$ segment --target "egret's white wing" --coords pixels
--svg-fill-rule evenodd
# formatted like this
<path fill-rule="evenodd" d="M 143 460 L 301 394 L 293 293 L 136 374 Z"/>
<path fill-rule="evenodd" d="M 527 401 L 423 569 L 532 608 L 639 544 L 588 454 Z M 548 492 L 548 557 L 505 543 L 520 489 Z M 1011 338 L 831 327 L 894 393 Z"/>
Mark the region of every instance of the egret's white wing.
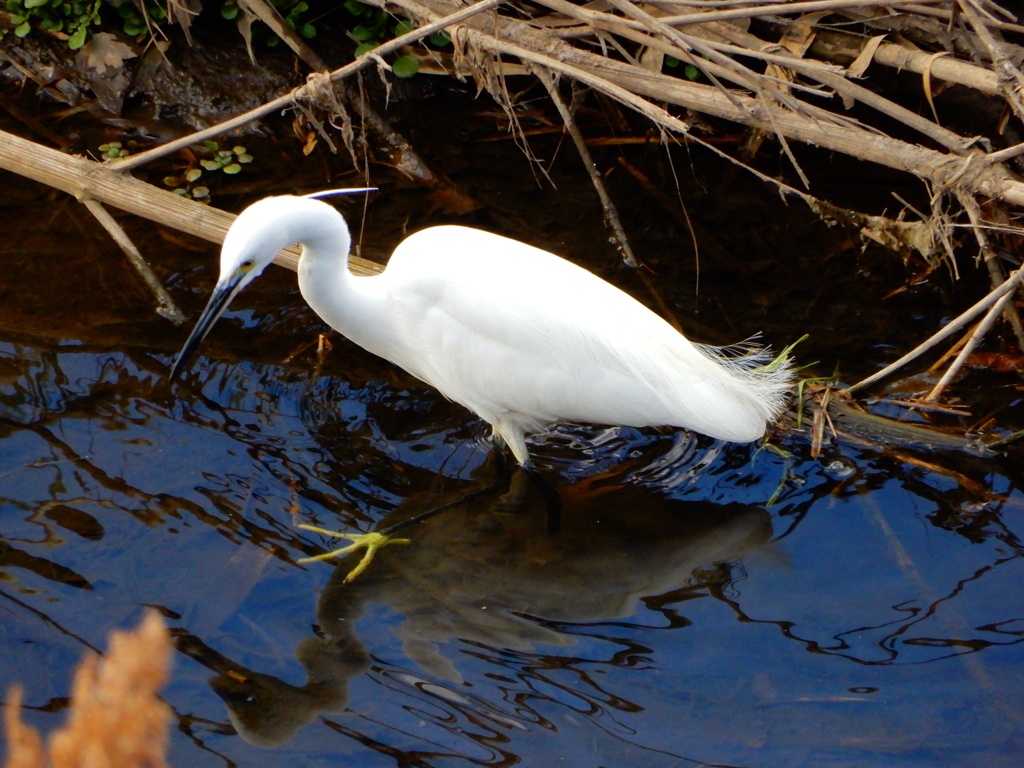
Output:
<path fill-rule="evenodd" d="M 639 426 L 668 424 L 690 428 L 712 436 L 743 441 L 758 438 L 773 407 L 750 393 L 750 382 L 703 353 L 651 311 L 595 275 L 549 253 L 489 233 L 458 227 L 435 227 L 412 235 L 397 248 L 387 268 L 393 327 L 404 348 L 396 362 L 493 423 L 505 419 L 528 425 L 559 420 Z"/>

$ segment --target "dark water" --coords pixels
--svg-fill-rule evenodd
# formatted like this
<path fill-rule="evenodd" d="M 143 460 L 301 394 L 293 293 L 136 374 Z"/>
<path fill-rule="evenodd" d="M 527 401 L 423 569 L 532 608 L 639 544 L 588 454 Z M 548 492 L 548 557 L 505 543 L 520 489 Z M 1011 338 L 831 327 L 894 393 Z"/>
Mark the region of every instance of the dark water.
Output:
<path fill-rule="evenodd" d="M 0 330 L 0 689 L 18 681 L 27 689 L 28 721 L 49 731 L 61 723 L 72 669 L 87 648 L 103 648 L 110 629 L 136 624 L 145 605 L 159 608 L 176 634 L 179 651 L 166 697 L 178 718 L 169 760 L 175 766 L 459 766 L 1018 766 L 1024 746 L 1024 573 L 1019 453 L 990 459 L 839 443 L 812 460 L 806 435 L 779 433 L 772 452 L 671 431 L 562 427 L 532 445 L 539 467 L 565 500 L 561 530 L 551 534 L 542 498 L 519 476 L 500 484 L 483 425 L 430 389 L 338 338 L 321 366 L 308 346 L 321 328 L 296 293 L 292 274 L 274 269 L 235 303 L 180 386 L 165 383 L 171 355 L 187 333 L 151 315 L 149 298 L 120 256 L 75 203 L 7 177 Z M 777 346 L 810 328 L 815 335 L 802 359 L 868 370 L 937 323 L 946 307 L 920 312 L 914 295 L 883 305 L 876 298 L 894 288 L 889 260 L 778 206 L 765 191 L 752 198 L 722 196 L 704 211 L 734 216 L 722 237 L 747 270 L 741 277 L 708 265 L 697 311 L 680 310 L 684 323 L 701 324 L 734 341 L 761 327 Z M 513 235 L 572 254 L 604 238 L 584 189 L 563 178 L 561 192 L 536 193 L 536 210 Z M 381 528 L 444 503 L 448 511 L 402 531 L 413 543 L 382 550 L 368 572 L 347 586 L 341 580 L 355 562 L 297 564 L 333 543 L 295 527 L 302 522 L 348 531 Z M 179 236 L 171 243 L 137 222 L 133 232 L 193 320 L 215 276 L 215 251 Z M 664 231 L 648 203 L 627 214 L 647 254 L 669 253 L 689 235 Z M 1009 378 L 961 395 L 1006 418 L 1019 412 L 1018 383 Z M 604 255 L 590 264 L 646 300 L 642 287 Z M 397 216 L 370 218 L 366 239 L 386 250 Z M 693 270 L 654 257 L 662 272 L 692 290 Z M 513 189 L 475 188 L 487 201 L 536 189 L 528 175 Z M 674 308 L 690 302 L 682 287 L 665 289 Z M 813 269 L 788 257 L 808 250 L 821 258 Z M 559 194 L 575 199 L 559 217 L 550 212 Z M 410 230 L 432 216 L 423 200 Z M 400 206 L 414 193 L 393 189 Z"/>

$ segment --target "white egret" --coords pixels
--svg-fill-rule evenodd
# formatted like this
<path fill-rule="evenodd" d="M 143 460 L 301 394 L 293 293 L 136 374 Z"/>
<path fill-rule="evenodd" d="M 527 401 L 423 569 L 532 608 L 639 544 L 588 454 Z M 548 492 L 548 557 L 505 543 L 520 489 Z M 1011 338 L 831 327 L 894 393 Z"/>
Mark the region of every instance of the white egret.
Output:
<path fill-rule="evenodd" d="M 210 300 L 172 369 L 172 380 L 235 295 L 266 268 L 281 249 L 296 243 L 303 245 L 297 276 L 302 296 L 327 324 L 365 349 L 393 363 L 478 415 L 492 426 L 495 439 L 508 445 L 519 464 L 531 468 L 525 436 L 558 421 L 634 426 L 676 426 L 737 443 L 757 440 L 782 410 L 792 376 L 787 356 L 771 362 L 763 350 L 747 349 L 733 357 L 716 348 L 693 344 L 657 315 L 618 288 L 562 258 L 526 244 L 480 230 L 457 226 L 431 227 L 411 235 L 397 246 L 385 271 L 376 276 L 355 277 L 346 266 L 351 240 L 343 215 L 321 200 L 287 195 L 266 198 L 247 207 L 232 224 L 222 247 L 220 276 Z"/>

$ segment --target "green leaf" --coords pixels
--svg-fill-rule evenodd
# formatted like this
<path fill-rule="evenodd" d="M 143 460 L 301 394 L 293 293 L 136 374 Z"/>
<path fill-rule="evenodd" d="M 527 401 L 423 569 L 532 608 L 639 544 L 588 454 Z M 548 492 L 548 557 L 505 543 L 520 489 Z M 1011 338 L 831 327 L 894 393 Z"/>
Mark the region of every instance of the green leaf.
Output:
<path fill-rule="evenodd" d="M 11 23 L 16 24 L 14 25 L 19 25 L 27 21 L 27 17 L 20 15 L 12 15 L 10 18 Z"/>
<path fill-rule="evenodd" d="M 674 57 L 665 54 L 664 61 L 664 65 L 668 67 L 674 68 L 678 66 L 680 62 Z"/>
<path fill-rule="evenodd" d="M 351 32 L 351 37 L 358 42 L 364 42 L 369 40 L 373 35 L 373 30 L 364 25 L 357 25 Z"/>
<path fill-rule="evenodd" d="M 181 196 L 185 196 L 187 195 L 187 191 L 183 188 L 178 188 L 173 190 L 173 194 L 179 195 Z"/>
<path fill-rule="evenodd" d="M 308 23 L 303 25 L 300 31 L 301 36 L 305 38 L 310 39 L 314 38 L 317 34 L 316 29 L 313 25 Z"/>
<path fill-rule="evenodd" d="M 122 3 L 118 8 L 118 13 L 122 18 L 127 19 L 137 16 L 133 7 L 130 3 Z"/>
<path fill-rule="evenodd" d="M 237 146 L 233 147 L 231 151 L 234 155 L 239 155 L 243 154 L 247 152 L 247 148 L 238 144 Z"/>
<path fill-rule="evenodd" d="M 417 73 L 419 69 L 419 61 L 416 57 L 409 55 L 398 57 L 392 65 L 392 70 L 396 77 L 407 78 L 411 77 Z"/>
<path fill-rule="evenodd" d="M 375 41 L 368 41 L 360 44 L 355 50 L 355 57 L 357 58 L 374 49 L 380 45 Z"/>
<path fill-rule="evenodd" d="M 136 36 L 146 31 L 145 25 L 135 21 L 127 21 L 123 26 L 123 31 L 130 36 Z"/>
<path fill-rule="evenodd" d="M 234 4 L 226 4 L 221 7 L 221 16 L 225 19 L 231 20 L 236 18 L 240 11 L 239 7 Z"/>
<path fill-rule="evenodd" d="M 697 66 L 691 65 L 687 65 L 684 70 L 684 73 L 687 79 L 693 80 L 697 80 L 700 76 L 701 72 Z"/>
<path fill-rule="evenodd" d="M 280 38 L 275 35 L 271 35 L 264 43 L 269 47 L 276 47 L 280 42 Z"/>
<path fill-rule="evenodd" d="M 50 0 L 24 0 L 24 8 L 29 9 L 35 8 L 46 5 Z"/>
<path fill-rule="evenodd" d="M 215 151 L 219 149 L 219 143 L 214 141 L 208 140 L 204 140 L 203 144 L 206 148 L 212 151 Z"/>
<path fill-rule="evenodd" d="M 395 38 L 413 31 L 417 28 L 414 22 L 407 20 L 402 20 L 397 23 L 394 30 Z"/>
<path fill-rule="evenodd" d="M 200 160 L 200 165 L 205 169 L 209 171 L 215 171 L 221 169 L 221 164 L 214 160 L 202 159 L 204 160 Z"/>
<path fill-rule="evenodd" d="M 291 16 L 284 18 L 284 21 L 287 26 L 294 31 L 296 26 L 295 22 Z"/>
<path fill-rule="evenodd" d="M 298 15 L 308 10 L 309 8 L 308 4 L 304 2 L 299 2 L 290 11 L 289 15 Z"/>
<path fill-rule="evenodd" d="M 243 168 L 237 163 L 231 163 L 223 168 L 224 173 L 230 175 L 234 175 L 240 172 Z"/>
<path fill-rule="evenodd" d="M 237 162 L 245 164 L 251 163 L 253 160 L 253 156 L 244 153 L 237 156 Z"/>
<path fill-rule="evenodd" d="M 196 198 L 204 198 L 209 196 L 209 189 L 203 186 L 199 186 L 192 189 L 192 195 Z"/>
<path fill-rule="evenodd" d="M 160 6 L 155 6 L 148 9 L 148 12 L 151 18 L 159 21 L 165 19 L 167 14 L 164 8 Z"/>
<path fill-rule="evenodd" d="M 20 38 L 24 38 L 28 34 L 31 29 L 30 23 L 26 21 L 16 27 L 14 31 L 15 35 Z"/>
<path fill-rule="evenodd" d="M 166 186 L 173 188 L 179 186 L 181 182 L 180 178 L 173 176 L 164 177 L 163 182 Z"/>
<path fill-rule="evenodd" d="M 366 7 L 365 5 L 357 0 L 346 0 L 344 7 L 351 13 L 358 16 Z"/>
<path fill-rule="evenodd" d="M 197 168 L 187 170 L 185 174 L 185 179 L 189 182 L 195 182 L 202 175 L 202 171 Z"/>
<path fill-rule="evenodd" d="M 447 47 L 451 42 L 451 40 L 447 33 L 442 31 L 440 32 L 436 32 L 430 35 L 429 39 L 432 44 L 438 47 Z"/>
<path fill-rule="evenodd" d="M 17 13 L 21 7 L 21 3 L 16 0 L 6 0 L 5 7 L 7 11 L 13 13 Z"/>

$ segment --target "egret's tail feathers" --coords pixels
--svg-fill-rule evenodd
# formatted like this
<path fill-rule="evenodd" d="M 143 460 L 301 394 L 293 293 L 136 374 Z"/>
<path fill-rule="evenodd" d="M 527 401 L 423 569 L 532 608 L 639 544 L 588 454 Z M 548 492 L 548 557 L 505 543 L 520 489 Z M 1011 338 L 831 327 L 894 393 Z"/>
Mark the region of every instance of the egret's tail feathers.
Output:
<path fill-rule="evenodd" d="M 764 413 L 766 421 L 774 421 L 785 408 L 794 379 L 793 360 L 789 353 L 802 339 L 787 347 L 776 356 L 772 356 L 770 348 L 757 344 L 753 337 L 740 343 L 726 347 L 716 347 L 705 345 L 694 345 L 705 355 L 727 369 L 742 385 L 745 392 L 759 404 Z"/>

